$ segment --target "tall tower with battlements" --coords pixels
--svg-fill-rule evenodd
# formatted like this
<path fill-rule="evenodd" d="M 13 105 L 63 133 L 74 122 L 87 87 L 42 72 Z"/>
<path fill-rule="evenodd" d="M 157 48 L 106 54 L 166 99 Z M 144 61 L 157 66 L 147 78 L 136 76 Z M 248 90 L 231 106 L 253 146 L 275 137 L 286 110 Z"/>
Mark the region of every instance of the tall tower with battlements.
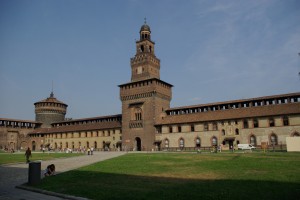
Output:
<path fill-rule="evenodd" d="M 145 21 L 140 30 L 140 39 L 136 43 L 136 54 L 131 60 L 131 82 L 120 85 L 120 98 L 122 102 L 122 147 L 129 150 L 133 149 L 138 151 L 145 150 L 152 150 L 155 146 L 155 137 L 156 131 L 154 125 L 160 121 L 163 112 L 170 107 L 170 103 L 172 96 L 172 85 L 161 80 L 160 79 L 160 60 L 155 55 L 155 44 L 151 39 L 151 31 L 149 26 Z"/>

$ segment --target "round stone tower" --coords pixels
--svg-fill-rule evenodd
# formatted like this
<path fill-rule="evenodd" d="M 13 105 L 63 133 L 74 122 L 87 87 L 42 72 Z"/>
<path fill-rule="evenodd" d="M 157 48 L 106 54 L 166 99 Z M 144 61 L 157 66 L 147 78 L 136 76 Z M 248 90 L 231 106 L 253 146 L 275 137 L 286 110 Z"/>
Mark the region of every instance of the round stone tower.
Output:
<path fill-rule="evenodd" d="M 51 124 L 56 122 L 60 122 L 65 120 L 65 116 L 67 109 L 68 105 L 62 102 L 57 100 L 54 96 L 53 92 L 51 92 L 50 97 L 41 101 L 34 103 L 35 107 L 35 112 L 36 116 L 35 120 L 42 123 L 42 128 L 47 128 L 51 127 Z"/>

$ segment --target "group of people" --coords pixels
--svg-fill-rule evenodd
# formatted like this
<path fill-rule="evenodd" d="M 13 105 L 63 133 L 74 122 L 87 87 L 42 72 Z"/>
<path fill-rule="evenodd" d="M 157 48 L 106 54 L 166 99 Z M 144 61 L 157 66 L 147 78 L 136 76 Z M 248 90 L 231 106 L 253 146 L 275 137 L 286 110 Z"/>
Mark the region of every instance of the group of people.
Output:
<path fill-rule="evenodd" d="M 94 148 L 93 147 L 89 148 L 89 146 L 87 150 L 88 154 L 89 155 L 93 155 Z"/>

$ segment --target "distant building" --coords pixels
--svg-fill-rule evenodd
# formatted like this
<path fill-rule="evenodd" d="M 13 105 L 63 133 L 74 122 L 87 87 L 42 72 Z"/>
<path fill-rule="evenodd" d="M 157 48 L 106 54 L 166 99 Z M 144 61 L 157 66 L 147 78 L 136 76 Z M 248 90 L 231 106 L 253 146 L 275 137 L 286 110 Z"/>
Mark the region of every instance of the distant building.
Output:
<path fill-rule="evenodd" d="M 0 144 L 2 148 L 13 149 L 24 149 L 28 146 L 34 150 L 40 150 L 43 146 L 54 149 L 81 149 L 91 147 L 100 150 L 134 150 L 138 151 L 147 150 L 190 150 L 210 148 L 221 145 L 223 149 L 235 148 L 240 143 L 245 143 L 260 147 L 262 143 L 275 148 L 285 148 L 286 142 L 286 137 L 300 136 L 300 93 L 294 93 L 214 103 L 196 105 L 174 108 L 170 108 L 170 102 L 172 98 L 172 85 L 160 80 L 160 61 L 155 54 L 155 44 L 151 39 L 151 29 L 146 23 L 140 29 L 140 38 L 136 43 L 136 54 L 131 60 L 131 82 L 119 85 L 120 91 L 120 99 L 122 103 L 122 114 L 109 116 L 104 116 L 81 119 L 74 119 L 64 120 L 68 105 L 56 99 L 52 91 L 49 98 L 35 103 L 36 121 L 29 121 L 0 118 Z"/>

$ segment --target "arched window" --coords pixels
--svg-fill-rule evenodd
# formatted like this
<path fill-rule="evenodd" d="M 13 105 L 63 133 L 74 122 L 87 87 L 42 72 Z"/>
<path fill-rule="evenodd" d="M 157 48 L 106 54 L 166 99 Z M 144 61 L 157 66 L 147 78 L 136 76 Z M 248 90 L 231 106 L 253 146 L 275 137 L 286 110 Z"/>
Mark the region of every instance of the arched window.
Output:
<path fill-rule="evenodd" d="M 164 144 L 165 144 L 165 148 L 169 148 L 169 140 L 167 139 L 165 139 Z"/>
<path fill-rule="evenodd" d="M 239 135 L 239 129 L 237 127 L 235 130 L 235 135 Z"/>
<path fill-rule="evenodd" d="M 278 143 L 277 135 L 273 133 L 273 134 L 270 135 L 270 144 L 273 145 L 277 145 Z"/>
<path fill-rule="evenodd" d="M 216 137 L 214 136 L 211 140 L 212 147 L 213 146 L 217 146 L 218 142 Z"/>
<path fill-rule="evenodd" d="M 294 132 L 292 135 L 292 137 L 299 137 L 300 135 L 298 132 Z"/>
<path fill-rule="evenodd" d="M 182 148 L 184 147 L 184 139 L 182 138 L 180 138 L 179 143 L 179 147 Z"/>
<path fill-rule="evenodd" d="M 251 135 L 250 138 L 250 144 L 254 146 L 256 146 L 256 136 L 255 135 Z"/>
<path fill-rule="evenodd" d="M 134 115 L 134 119 L 135 121 L 139 121 L 142 120 L 142 109 L 140 108 L 135 108 Z"/>
<path fill-rule="evenodd" d="M 224 129 L 222 129 L 222 135 L 225 136 L 225 134 L 226 134 Z"/>
<path fill-rule="evenodd" d="M 201 147 L 201 141 L 199 137 L 197 137 L 195 143 L 196 141 L 196 147 Z"/>

